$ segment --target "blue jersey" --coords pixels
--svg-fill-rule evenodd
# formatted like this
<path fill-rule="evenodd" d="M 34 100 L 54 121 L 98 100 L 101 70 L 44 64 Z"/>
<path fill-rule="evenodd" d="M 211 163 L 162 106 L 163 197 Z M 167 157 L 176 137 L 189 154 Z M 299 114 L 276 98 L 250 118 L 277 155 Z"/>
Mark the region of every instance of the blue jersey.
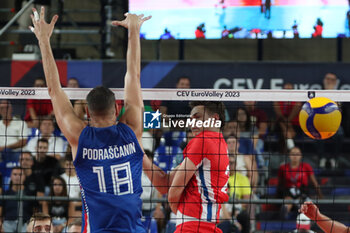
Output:
<path fill-rule="evenodd" d="M 143 152 L 133 131 L 126 124 L 118 123 L 119 124 L 103 128 L 85 127 L 80 135 L 77 153 L 74 163 L 79 181 L 80 181 L 83 207 L 83 223 L 82 232 L 145 232 L 141 222 L 142 211 L 142 202 L 140 196 L 142 192 L 141 180 Z"/>

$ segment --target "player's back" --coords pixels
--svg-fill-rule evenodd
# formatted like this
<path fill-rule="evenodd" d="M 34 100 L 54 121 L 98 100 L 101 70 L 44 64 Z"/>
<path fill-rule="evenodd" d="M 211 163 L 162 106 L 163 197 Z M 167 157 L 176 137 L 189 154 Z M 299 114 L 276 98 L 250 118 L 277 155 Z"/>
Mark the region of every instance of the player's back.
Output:
<path fill-rule="evenodd" d="M 142 192 L 141 179 L 143 153 L 135 135 L 131 129 L 125 124 L 119 123 L 116 125 L 103 128 L 96 128 L 87 126 L 82 132 L 80 136 L 77 154 L 74 163 L 81 186 L 82 199 L 83 203 L 83 226 L 84 232 L 144 232 L 141 222 L 141 209 L 142 203 L 140 196 Z"/>

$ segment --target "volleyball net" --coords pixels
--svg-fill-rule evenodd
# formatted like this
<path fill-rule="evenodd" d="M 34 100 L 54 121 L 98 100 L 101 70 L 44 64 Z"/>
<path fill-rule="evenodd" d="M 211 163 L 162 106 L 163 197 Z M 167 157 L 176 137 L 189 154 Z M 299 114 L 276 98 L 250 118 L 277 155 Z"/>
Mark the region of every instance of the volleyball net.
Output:
<path fill-rule="evenodd" d="M 145 107 L 143 123 L 144 127 L 142 142 L 146 154 L 164 171 L 168 173 L 183 161 L 183 152 L 190 140 L 191 114 L 190 101 L 218 101 L 224 104 L 225 125 L 222 129 L 222 134 L 228 146 L 229 162 L 228 202 L 223 204 L 218 226 L 225 232 L 290 232 L 297 228 L 298 209 L 305 200 L 313 200 L 324 214 L 346 224 L 350 223 L 348 212 L 350 191 L 350 161 L 346 152 L 350 142 L 350 123 L 347 119 L 350 108 L 350 92 L 339 90 L 255 90 L 209 89 L 142 89 Z M 12 88 L 2 87 L 0 91 L 0 139 L 2 187 L 1 203 L 3 219 L 8 219 L 9 209 L 16 205 L 17 220 L 24 225 L 34 210 L 46 208 L 53 217 L 58 232 L 64 232 L 71 218 L 80 218 L 81 212 L 79 185 L 72 164 L 69 145 L 52 117 L 48 93 L 46 88 Z M 338 103 L 343 116 L 341 127 L 332 138 L 325 140 L 315 140 L 306 136 L 300 128 L 298 118 L 303 103 L 315 97 L 326 97 Z M 178 217 L 171 213 L 166 197 L 159 194 L 148 179 L 142 176 L 143 222 L 149 232 L 173 232 Z M 64 88 L 78 116 L 89 123 L 84 109 L 86 104 L 83 100 L 91 89 L 86 88 Z M 123 89 L 111 89 L 115 94 L 120 110 L 120 114 L 124 114 L 123 103 Z M 24 179 L 16 180 L 12 172 L 20 166 Z M 63 213 L 54 212 L 61 206 L 67 208 L 63 203 L 75 206 Z M 19 192 L 11 188 L 24 181 L 24 192 Z M 57 191 L 54 187 L 65 182 L 67 188 Z M 301 225 L 312 225 L 313 229 L 318 230 L 309 220 L 303 220 Z M 36 111 L 37 119 L 33 119 L 32 109 Z M 40 175 L 40 179 L 35 178 L 31 174 Z M 43 207 L 42 202 L 46 202 L 47 207 Z"/>

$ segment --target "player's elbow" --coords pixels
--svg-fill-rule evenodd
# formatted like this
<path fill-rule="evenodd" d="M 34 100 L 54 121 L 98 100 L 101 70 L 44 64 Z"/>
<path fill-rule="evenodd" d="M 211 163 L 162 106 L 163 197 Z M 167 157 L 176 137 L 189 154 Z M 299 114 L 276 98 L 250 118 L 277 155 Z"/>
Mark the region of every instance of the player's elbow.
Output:
<path fill-rule="evenodd" d="M 170 203 L 174 203 L 178 202 L 178 198 L 176 196 L 174 192 L 169 192 L 168 195 L 168 202 Z"/>
<path fill-rule="evenodd" d="M 169 187 L 157 187 L 158 192 L 163 195 L 167 194 L 169 189 L 167 188 Z"/>
<path fill-rule="evenodd" d="M 48 93 L 51 98 L 53 98 L 58 95 L 58 94 L 60 90 L 57 88 L 48 87 Z"/>

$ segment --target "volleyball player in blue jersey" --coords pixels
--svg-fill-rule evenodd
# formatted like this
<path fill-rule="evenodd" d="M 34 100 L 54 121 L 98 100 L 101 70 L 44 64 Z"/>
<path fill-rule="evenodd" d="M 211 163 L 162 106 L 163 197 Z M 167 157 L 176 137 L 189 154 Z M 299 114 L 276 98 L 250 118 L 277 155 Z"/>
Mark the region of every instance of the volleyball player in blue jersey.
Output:
<path fill-rule="evenodd" d="M 112 24 L 122 26 L 128 29 L 127 71 L 125 77 L 125 112 L 119 123 L 115 123 L 118 110 L 113 92 L 103 87 L 97 87 L 90 91 L 87 97 L 87 112 L 91 119 L 90 126 L 86 126 L 82 120 L 77 117 L 67 96 L 61 87 L 57 67 L 55 63 L 50 44 L 50 38 L 58 16 L 54 16 L 50 24 L 46 23 L 44 19 L 45 14 L 42 6 L 40 16 L 34 8 L 32 18 L 34 26 L 30 28 L 35 34 L 38 40 L 41 51 L 45 76 L 55 115 L 59 126 L 72 148 L 74 163 L 81 186 L 83 206 L 83 232 L 145 232 L 141 223 L 141 208 L 142 202 L 139 195 L 142 193 L 141 178 L 143 152 L 139 143 L 142 133 L 142 124 L 143 104 L 140 85 L 140 28 L 143 23 L 150 18 L 142 15 L 126 14 L 126 18 L 122 21 L 113 21 Z"/>

